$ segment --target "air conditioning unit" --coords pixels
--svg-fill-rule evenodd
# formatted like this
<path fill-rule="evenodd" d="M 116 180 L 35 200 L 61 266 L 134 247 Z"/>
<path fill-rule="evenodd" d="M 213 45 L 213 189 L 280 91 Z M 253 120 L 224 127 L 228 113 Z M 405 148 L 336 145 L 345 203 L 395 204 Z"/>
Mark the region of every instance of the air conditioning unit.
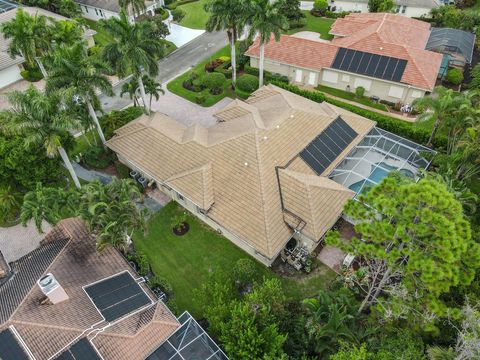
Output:
<path fill-rule="evenodd" d="M 353 262 L 355 258 L 355 256 L 350 254 L 346 254 L 343 261 L 343 265 L 348 268 L 349 267 L 350 267 Z"/>
<path fill-rule="evenodd" d="M 130 176 L 130 177 L 136 180 L 140 175 L 137 171 L 133 170 L 129 172 Z"/>
<path fill-rule="evenodd" d="M 53 304 L 56 304 L 69 299 L 69 298 L 62 286 L 58 282 L 52 274 L 48 273 L 37 281 L 37 283 L 43 294 L 46 295 Z"/>
<path fill-rule="evenodd" d="M 139 179 L 138 177 L 138 182 L 145 188 L 146 188 L 148 184 L 148 180 L 146 178 L 142 177 L 140 177 Z"/>

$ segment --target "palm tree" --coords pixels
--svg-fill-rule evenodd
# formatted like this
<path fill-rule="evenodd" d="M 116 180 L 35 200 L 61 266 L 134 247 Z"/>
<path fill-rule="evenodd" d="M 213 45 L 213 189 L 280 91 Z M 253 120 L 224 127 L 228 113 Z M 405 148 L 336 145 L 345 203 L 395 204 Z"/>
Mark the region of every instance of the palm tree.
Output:
<path fill-rule="evenodd" d="M 121 90 L 120 96 L 123 97 L 123 95 L 128 93 L 129 94 L 129 98 L 134 101 L 133 102 L 134 106 L 140 105 L 137 96 L 138 85 L 138 81 L 132 77 L 131 81 L 129 81 L 123 84 Z"/>
<path fill-rule="evenodd" d="M 459 112 L 463 110 L 467 100 L 462 94 L 454 92 L 452 89 L 447 89 L 441 86 L 439 86 L 434 89 L 432 94 L 423 98 L 418 99 L 414 102 L 414 106 L 421 110 L 422 114 L 418 117 L 418 121 L 433 121 L 434 123 L 432 131 L 428 141 L 427 146 L 432 146 L 436 134 L 440 126 L 448 122 L 450 129 L 457 122 L 462 120 L 459 115 Z"/>
<path fill-rule="evenodd" d="M 267 0 L 258 0 L 253 2 L 254 6 L 253 14 L 248 21 L 248 25 L 250 25 L 250 37 L 254 37 L 258 34 L 260 45 L 259 77 L 259 87 L 263 86 L 264 73 L 264 62 L 265 44 L 270 41 L 273 33 L 275 41 L 279 41 L 282 30 L 287 29 L 289 25 L 286 17 L 281 11 L 284 0 L 278 0 L 274 2 Z"/>
<path fill-rule="evenodd" d="M 70 46 L 74 45 L 74 44 L 83 40 L 84 30 L 80 24 L 75 20 L 60 20 L 54 22 L 51 27 L 51 41 L 57 44 L 64 44 Z"/>
<path fill-rule="evenodd" d="M 235 44 L 238 38 L 238 35 L 241 34 L 249 17 L 252 12 L 252 2 L 245 0 L 212 0 L 205 4 L 205 11 L 211 13 L 206 24 L 206 30 L 210 32 L 215 31 L 222 31 L 226 30 L 228 39 L 230 44 L 232 73 L 232 85 L 235 86 L 236 80 L 236 53 Z"/>
<path fill-rule="evenodd" d="M 142 77 L 144 71 L 150 76 L 156 76 L 158 73 L 158 65 L 156 60 L 163 54 L 164 46 L 161 39 L 154 36 L 155 28 L 152 23 L 146 21 L 130 24 L 124 11 L 122 11 L 119 18 L 114 17 L 102 22 L 102 26 L 106 32 L 112 36 L 113 40 L 104 47 L 102 51 L 102 55 L 104 59 L 115 67 L 118 76 L 124 77 L 131 74 L 137 79 L 145 110 L 148 115 L 150 111 L 147 107 L 146 95 Z"/>
<path fill-rule="evenodd" d="M 80 97 L 87 107 L 90 116 L 97 129 L 99 136 L 105 147 L 105 137 L 97 117 L 93 104 L 98 102 L 96 91 L 100 90 L 107 95 L 113 95 L 112 86 L 109 80 L 104 74 L 109 70 L 109 66 L 103 61 L 97 57 L 89 56 L 85 42 L 79 42 L 70 47 L 64 46 L 57 46 L 50 62 L 51 70 L 47 79 L 46 88 L 47 92 L 55 91 L 61 89 L 68 89 L 75 95 Z"/>
<path fill-rule="evenodd" d="M 42 93 L 31 85 L 26 91 L 22 92 L 18 91 L 14 91 L 6 95 L 12 107 L 10 110 L 5 110 L 0 113 L 1 126 L 6 132 L 21 136 L 23 137 L 27 147 L 33 144 L 40 144 L 44 147 L 48 157 L 53 157 L 60 155 L 74 182 L 77 188 L 80 188 L 80 183 L 67 154 L 63 146 L 64 139 L 68 136 L 68 132 L 76 128 L 79 123 L 78 119 L 72 116 L 65 108 L 63 101 L 65 94 L 59 92 L 47 94 Z"/>
<path fill-rule="evenodd" d="M 128 8 L 130 7 L 132 10 L 134 18 L 142 13 L 146 9 L 145 2 L 144 0 L 119 0 L 119 5 L 128 15 Z"/>
<path fill-rule="evenodd" d="M 163 96 L 165 93 L 160 83 L 157 82 L 151 78 L 145 75 L 144 74 L 143 79 L 143 80 L 145 88 L 145 93 L 149 95 L 149 107 L 151 110 L 152 97 L 154 97 L 158 101 L 161 93 Z"/>
<path fill-rule="evenodd" d="M 32 16 L 21 8 L 18 8 L 14 19 L 4 24 L 1 29 L 5 38 L 11 40 L 8 48 L 8 52 L 12 58 L 16 56 L 23 56 L 27 65 L 30 69 L 35 67 L 35 62 L 37 57 L 42 55 L 50 46 L 49 35 L 49 29 L 46 16 L 36 14 Z"/>

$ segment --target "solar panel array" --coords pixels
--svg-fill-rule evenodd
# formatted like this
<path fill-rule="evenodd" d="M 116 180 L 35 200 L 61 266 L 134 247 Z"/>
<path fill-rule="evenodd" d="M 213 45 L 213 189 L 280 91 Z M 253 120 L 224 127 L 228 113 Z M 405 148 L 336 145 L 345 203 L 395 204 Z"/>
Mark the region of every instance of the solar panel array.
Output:
<path fill-rule="evenodd" d="M 150 303 L 150 299 L 145 293 L 129 272 L 125 272 L 118 275 L 86 287 L 85 290 L 106 321 L 110 322 L 115 320 Z"/>
<path fill-rule="evenodd" d="M 96 351 L 90 342 L 85 338 L 83 338 L 74 344 L 55 359 L 56 360 L 101 360 L 101 358 Z"/>
<path fill-rule="evenodd" d="M 407 64 L 407 60 L 380 55 L 344 48 L 340 48 L 337 53 L 331 67 L 336 69 L 369 76 L 391 81 L 400 82 Z"/>
<path fill-rule="evenodd" d="M 351 142 L 358 134 L 340 117 L 338 117 L 303 150 L 299 154 L 302 159 L 315 171 L 317 175 L 321 175 L 323 172 L 338 156 Z"/>
<path fill-rule="evenodd" d="M 5 360 L 29 360 L 29 358 L 22 347 L 21 347 L 12 331 L 10 329 L 6 329 L 0 333 L 0 359 Z"/>

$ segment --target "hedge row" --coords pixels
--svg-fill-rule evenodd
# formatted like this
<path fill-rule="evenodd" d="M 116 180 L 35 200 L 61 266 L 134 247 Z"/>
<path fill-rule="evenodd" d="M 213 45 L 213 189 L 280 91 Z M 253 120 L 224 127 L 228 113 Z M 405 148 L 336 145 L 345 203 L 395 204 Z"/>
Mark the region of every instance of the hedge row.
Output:
<path fill-rule="evenodd" d="M 288 85 L 289 80 L 287 76 L 277 74 L 273 74 L 265 70 L 264 71 L 264 77 L 267 82 L 278 82 L 287 83 Z M 259 75 L 259 69 L 257 68 L 252 67 L 248 65 L 244 65 L 244 71 L 248 74 L 253 75 L 258 77 Z"/>
<path fill-rule="evenodd" d="M 335 99 L 328 98 L 318 91 L 313 91 L 302 89 L 297 86 L 276 81 L 273 81 L 272 84 L 316 102 L 321 102 L 325 101 L 366 118 L 375 121 L 380 128 L 419 143 L 423 144 L 427 143 L 431 133 L 430 131 L 424 128 L 417 128 L 411 123 L 354 106 Z M 433 144 L 435 148 L 446 148 L 447 144 L 447 136 L 437 135 Z"/>

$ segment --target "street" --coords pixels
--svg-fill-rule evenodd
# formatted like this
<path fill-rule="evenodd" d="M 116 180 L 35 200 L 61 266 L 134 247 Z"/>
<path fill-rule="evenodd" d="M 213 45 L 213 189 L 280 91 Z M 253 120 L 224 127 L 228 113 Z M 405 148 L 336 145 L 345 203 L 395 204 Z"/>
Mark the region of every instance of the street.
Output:
<path fill-rule="evenodd" d="M 159 73 L 156 78 L 158 82 L 165 86 L 168 81 L 176 77 L 210 56 L 223 47 L 227 45 L 227 38 L 225 32 L 216 32 L 210 33 L 206 32 L 197 38 L 178 49 L 165 58 L 159 61 Z M 120 98 L 122 82 L 114 87 L 115 97 L 109 97 L 102 95 L 100 97 L 101 104 L 104 112 L 121 109 L 132 103 L 127 94 Z"/>

